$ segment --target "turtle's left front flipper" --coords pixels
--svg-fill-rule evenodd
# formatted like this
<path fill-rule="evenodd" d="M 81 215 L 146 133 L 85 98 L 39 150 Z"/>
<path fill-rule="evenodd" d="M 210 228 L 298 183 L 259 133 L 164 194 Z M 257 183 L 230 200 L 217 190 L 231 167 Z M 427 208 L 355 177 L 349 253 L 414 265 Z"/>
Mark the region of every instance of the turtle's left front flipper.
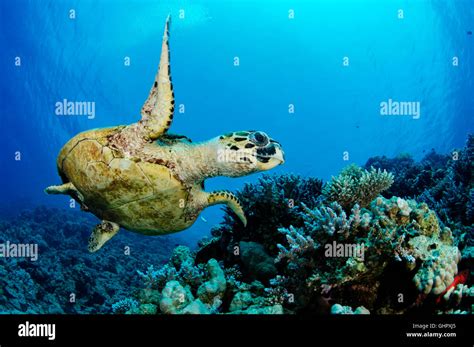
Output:
<path fill-rule="evenodd" d="M 84 199 L 82 195 L 73 184 L 73 183 L 69 182 L 61 185 L 50 186 L 45 189 L 45 193 L 50 194 L 60 194 L 69 195 L 73 197 L 78 200 L 82 205 L 84 200 Z"/>
<path fill-rule="evenodd" d="M 168 16 L 165 26 L 162 44 L 161 56 L 158 71 L 148 97 L 141 109 L 142 118 L 141 122 L 144 126 L 146 130 L 146 135 L 150 140 L 155 140 L 168 130 L 172 121 L 174 109 L 174 96 L 170 66 L 169 39 L 169 34 L 170 16 Z"/>
<path fill-rule="evenodd" d="M 246 227 L 247 223 L 247 220 L 243 209 L 239 200 L 232 192 L 228 191 L 216 191 L 208 194 L 208 206 L 219 204 L 226 204 L 239 218 Z"/>
<path fill-rule="evenodd" d="M 69 195 L 72 193 L 78 193 L 78 192 L 74 185 L 70 182 L 60 185 L 56 185 L 50 186 L 45 189 L 45 193 L 50 194 L 62 194 Z"/>

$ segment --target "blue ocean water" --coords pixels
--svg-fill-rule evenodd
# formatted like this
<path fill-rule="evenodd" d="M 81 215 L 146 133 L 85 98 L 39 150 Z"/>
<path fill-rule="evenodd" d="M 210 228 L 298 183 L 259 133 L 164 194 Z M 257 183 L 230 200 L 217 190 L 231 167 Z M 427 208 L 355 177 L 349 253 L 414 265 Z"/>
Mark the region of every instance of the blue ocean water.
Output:
<path fill-rule="evenodd" d="M 364 164 L 369 156 L 410 153 L 417 159 L 431 149 L 444 153 L 463 145 L 468 134 L 474 131 L 474 98 L 474 7 L 472 1 L 282 1 L 87 1 L 2 1 L 0 3 L 0 35 L 2 77 L 1 90 L 1 137 L 2 192 L 0 199 L 2 214 L 15 213 L 22 208 L 39 205 L 69 208 L 68 197 L 44 195 L 45 186 L 60 183 L 55 161 L 60 148 L 79 131 L 137 121 L 158 66 L 164 21 L 168 13 L 172 15 L 171 40 L 171 61 L 176 103 L 185 105 L 185 113 L 176 113 L 171 131 L 199 141 L 235 130 L 260 129 L 281 142 L 286 154 L 286 163 L 271 172 L 278 173 L 288 172 L 328 179 L 349 163 Z M 94 120 L 83 116 L 56 116 L 55 103 L 64 100 L 96 102 L 96 112 Z M 420 116 L 381 116 L 380 103 L 390 100 L 420 102 Z M 204 234 L 221 218 L 220 207 L 215 206 L 204 211 L 192 229 L 184 232 L 192 240 Z M 216 178 L 207 182 L 206 190 L 223 189 L 237 190 L 247 182 L 254 182 L 260 174 L 239 178 Z M 123 64 L 128 56 L 131 65 Z M 70 18 L 73 9 L 76 18 Z M 350 156 L 344 161 L 344 152 Z"/>

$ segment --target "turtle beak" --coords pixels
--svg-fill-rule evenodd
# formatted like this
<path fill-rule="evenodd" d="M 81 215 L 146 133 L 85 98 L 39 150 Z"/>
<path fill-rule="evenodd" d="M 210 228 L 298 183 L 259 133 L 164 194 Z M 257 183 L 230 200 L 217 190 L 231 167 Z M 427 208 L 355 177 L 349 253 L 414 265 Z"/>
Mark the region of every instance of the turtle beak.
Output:
<path fill-rule="evenodd" d="M 270 152 L 273 154 L 260 153 L 259 155 L 257 149 L 257 166 L 259 171 L 264 171 L 269 170 L 277 166 L 282 165 L 285 161 L 284 157 L 284 153 L 281 147 L 278 143 L 272 143 Z"/>
<path fill-rule="evenodd" d="M 280 146 L 276 146 L 276 154 L 274 156 L 275 159 L 280 161 L 280 164 L 278 165 L 281 165 L 285 163 L 285 156 L 283 151 Z"/>
<path fill-rule="evenodd" d="M 285 154 L 279 145 L 276 145 L 275 148 L 275 154 L 272 155 L 270 161 L 276 164 L 275 165 L 275 166 L 282 165 L 284 162 L 285 164 Z"/>

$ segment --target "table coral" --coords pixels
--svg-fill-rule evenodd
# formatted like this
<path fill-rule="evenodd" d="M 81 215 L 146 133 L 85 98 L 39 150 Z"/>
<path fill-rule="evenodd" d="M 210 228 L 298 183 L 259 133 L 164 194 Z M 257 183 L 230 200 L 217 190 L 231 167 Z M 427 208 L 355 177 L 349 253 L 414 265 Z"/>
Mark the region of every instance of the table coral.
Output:
<path fill-rule="evenodd" d="M 323 195 L 330 201 L 337 201 L 344 209 L 350 209 L 356 202 L 360 207 L 365 207 L 378 195 L 383 191 L 388 189 L 393 182 L 393 175 L 385 170 L 370 168 L 370 172 L 361 168 L 353 164 L 347 167 L 337 176 L 332 178 L 330 182 L 324 185 L 323 190 Z"/>

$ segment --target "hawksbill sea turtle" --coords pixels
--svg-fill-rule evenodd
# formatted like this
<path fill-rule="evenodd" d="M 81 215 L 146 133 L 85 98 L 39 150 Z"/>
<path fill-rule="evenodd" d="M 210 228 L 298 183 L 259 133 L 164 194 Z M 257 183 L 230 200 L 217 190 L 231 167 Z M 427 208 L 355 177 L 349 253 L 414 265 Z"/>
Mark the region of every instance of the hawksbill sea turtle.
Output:
<path fill-rule="evenodd" d="M 187 137 L 168 133 L 173 118 L 174 106 L 174 97 L 170 66 L 169 45 L 169 34 L 170 16 L 165 25 L 159 68 L 149 95 L 141 110 L 141 119 L 134 124 L 85 131 L 70 139 L 61 150 L 57 159 L 57 165 L 63 184 L 45 188 L 47 194 L 67 194 L 80 203 L 82 209 L 92 213 L 103 221 L 94 228 L 89 239 L 88 250 L 93 253 L 98 250 L 122 228 L 146 235 L 160 235 L 178 232 L 190 227 L 204 208 L 217 204 L 226 204 L 246 225 L 246 218 L 238 198 L 229 191 L 204 192 L 204 179 L 220 176 L 237 177 L 271 169 L 284 162 L 284 154 L 280 144 L 261 131 L 238 131 L 219 136 L 204 142 L 194 143 Z"/>

